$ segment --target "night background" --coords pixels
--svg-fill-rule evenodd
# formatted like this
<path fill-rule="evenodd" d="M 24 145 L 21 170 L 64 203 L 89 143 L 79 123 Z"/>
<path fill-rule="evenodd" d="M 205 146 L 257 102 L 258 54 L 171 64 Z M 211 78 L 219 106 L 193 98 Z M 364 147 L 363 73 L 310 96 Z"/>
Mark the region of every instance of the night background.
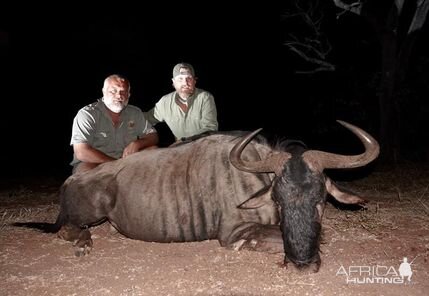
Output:
<path fill-rule="evenodd" d="M 315 37 L 293 5 L 247 4 L 241 8 L 212 3 L 184 6 L 159 3 L 151 4 L 151 8 L 140 8 L 123 5 L 93 9 L 86 7 L 69 7 L 21 16 L 26 22 L 15 28 L 18 20 L 11 22 L 1 21 L 0 36 L 1 70 L 3 111 L 1 160 L 3 177 L 52 176 L 65 177 L 71 173 L 72 148 L 69 144 L 73 118 L 79 109 L 101 97 L 102 82 L 106 76 L 117 72 L 126 76 L 131 80 L 131 94 L 130 103 L 147 112 L 163 95 L 172 91 L 171 79 L 173 66 L 179 62 L 188 62 L 194 66 L 198 79 L 197 86 L 212 93 L 216 101 L 220 130 L 252 130 L 261 127 L 269 138 L 290 138 L 303 140 L 312 148 L 341 153 L 359 153 L 362 147 L 358 140 L 334 120 L 340 119 L 362 127 L 378 139 L 380 126 L 379 107 L 382 49 L 373 29 L 363 17 L 337 8 L 329 1 L 320 1 L 318 31 L 329 43 L 321 48 L 330 48 L 325 57 L 330 64 L 335 66 L 335 71 L 317 71 L 317 66 L 303 59 L 286 44 L 292 40 L 313 44 L 307 36 Z M 400 161 L 422 162 L 428 160 L 429 152 L 428 120 L 429 110 L 429 26 L 427 21 L 417 33 L 410 55 L 406 75 L 396 90 L 395 108 L 400 111 L 400 124 L 397 132 L 401 149 L 394 159 Z M 170 135 L 166 126 L 158 125 L 163 143 L 168 143 Z"/>

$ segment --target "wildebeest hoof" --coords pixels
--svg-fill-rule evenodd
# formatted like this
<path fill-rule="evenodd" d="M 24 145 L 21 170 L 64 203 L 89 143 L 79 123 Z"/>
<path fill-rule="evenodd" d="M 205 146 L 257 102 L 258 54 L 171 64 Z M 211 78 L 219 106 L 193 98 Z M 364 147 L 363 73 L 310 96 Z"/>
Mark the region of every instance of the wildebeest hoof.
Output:
<path fill-rule="evenodd" d="M 252 239 L 249 243 L 249 247 L 254 248 L 255 248 L 258 243 L 258 241 L 254 239 Z"/>
<path fill-rule="evenodd" d="M 75 256 L 77 257 L 81 257 L 89 254 L 92 248 L 86 245 L 83 247 L 78 247 L 75 251 Z"/>
<path fill-rule="evenodd" d="M 245 239 L 241 239 L 231 245 L 231 249 L 234 249 L 232 250 L 237 251 L 241 249 L 243 245 L 246 241 Z"/>
<path fill-rule="evenodd" d="M 73 245 L 76 247 L 75 255 L 79 257 L 82 256 L 89 254 L 91 250 L 93 245 L 93 241 L 92 241 L 90 232 L 88 230 L 84 230 L 79 234 L 79 238 L 75 240 Z"/>
<path fill-rule="evenodd" d="M 76 248 L 75 252 L 75 256 L 79 257 L 84 256 L 89 254 L 92 249 L 92 240 L 88 240 L 90 241 L 77 241 L 73 244 Z"/>
<path fill-rule="evenodd" d="M 67 225 L 66 225 L 62 227 L 57 234 L 58 237 L 65 240 L 69 241 L 73 241 L 77 238 L 78 238 L 81 232 L 81 230 L 80 229 L 73 226 Z"/>
<path fill-rule="evenodd" d="M 111 235 L 115 235 L 119 233 L 117 229 L 111 224 L 109 224 L 109 234 Z"/>

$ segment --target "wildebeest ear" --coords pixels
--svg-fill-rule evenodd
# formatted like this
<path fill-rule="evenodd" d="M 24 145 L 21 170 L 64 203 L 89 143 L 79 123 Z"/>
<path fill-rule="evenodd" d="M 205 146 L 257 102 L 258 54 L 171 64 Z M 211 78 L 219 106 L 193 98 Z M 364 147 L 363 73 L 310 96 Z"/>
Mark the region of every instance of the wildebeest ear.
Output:
<path fill-rule="evenodd" d="M 254 194 L 247 200 L 238 206 L 238 208 L 243 209 L 255 209 L 264 206 L 264 205 L 273 203 L 273 200 L 271 199 L 272 187 L 273 186 L 269 185 L 260 190 Z"/>
<path fill-rule="evenodd" d="M 368 201 L 356 195 L 351 193 L 350 193 L 342 191 L 338 188 L 330 178 L 326 177 L 325 185 L 328 192 L 338 201 L 345 204 L 364 204 Z"/>

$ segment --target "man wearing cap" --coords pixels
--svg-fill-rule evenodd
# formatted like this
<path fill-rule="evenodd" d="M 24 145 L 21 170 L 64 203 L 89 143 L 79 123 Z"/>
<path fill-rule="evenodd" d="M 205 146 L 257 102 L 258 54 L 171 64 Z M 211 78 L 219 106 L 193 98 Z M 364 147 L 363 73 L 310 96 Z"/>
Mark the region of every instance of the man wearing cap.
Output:
<path fill-rule="evenodd" d="M 217 111 L 213 95 L 206 91 L 195 87 L 196 83 L 196 78 L 193 66 L 187 63 L 179 63 L 174 67 L 172 80 L 175 91 L 163 96 L 155 105 L 151 110 L 145 113 L 145 117 L 154 125 L 160 122 L 166 123 L 177 140 L 183 139 L 209 131 L 218 131 Z"/>

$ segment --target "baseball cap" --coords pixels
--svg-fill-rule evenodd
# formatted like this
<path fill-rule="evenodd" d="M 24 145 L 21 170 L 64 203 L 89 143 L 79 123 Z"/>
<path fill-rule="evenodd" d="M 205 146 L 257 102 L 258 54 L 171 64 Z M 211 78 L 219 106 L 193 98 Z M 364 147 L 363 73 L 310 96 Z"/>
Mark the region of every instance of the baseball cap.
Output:
<path fill-rule="evenodd" d="M 194 77 L 195 77 L 195 72 L 193 66 L 187 63 L 178 63 L 173 69 L 173 78 L 177 76 L 178 75 L 190 75 Z"/>

